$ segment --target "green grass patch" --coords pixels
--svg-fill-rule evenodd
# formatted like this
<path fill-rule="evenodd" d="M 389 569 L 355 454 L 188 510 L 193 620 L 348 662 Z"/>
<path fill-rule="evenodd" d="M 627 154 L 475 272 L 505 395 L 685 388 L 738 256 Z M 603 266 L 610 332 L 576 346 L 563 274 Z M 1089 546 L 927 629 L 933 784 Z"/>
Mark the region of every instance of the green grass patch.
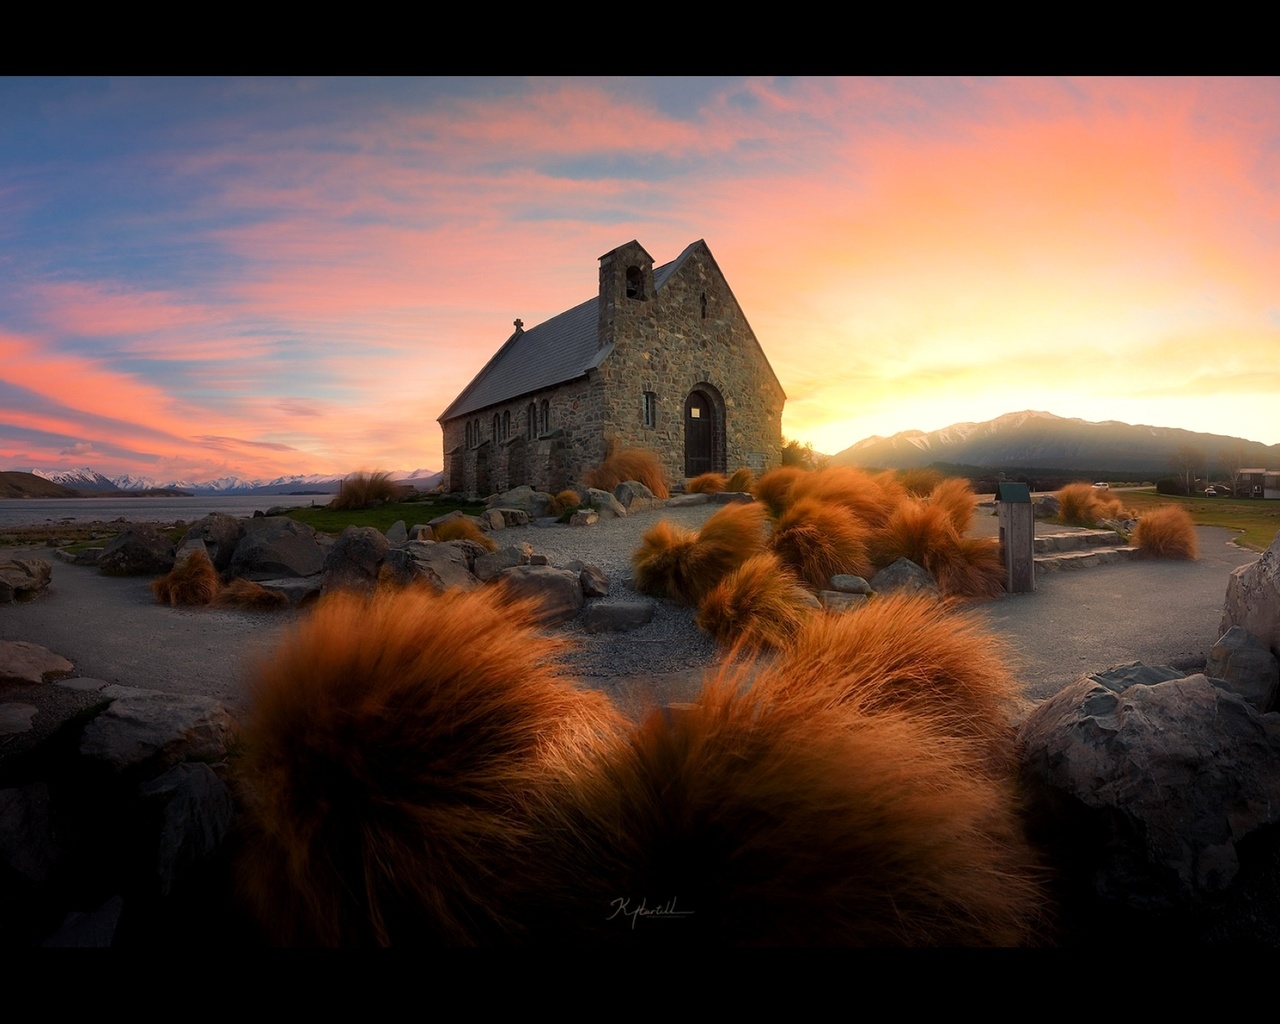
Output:
<path fill-rule="evenodd" d="M 1243 532 L 1236 543 L 1251 550 L 1264 551 L 1269 547 L 1280 530 L 1280 500 L 1189 497 L 1157 494 L 1153 489 L 1120 492 L 1117 496 L 1129 507 L 1140 514 L 1147 509 L 1165 505 L 1178 505 L 1186 510 L 1196 525 L 1217 526 Z"/>
<path fill-rule="evenodd" d="M 339 510 L 326 507 L 306 507 L 289 510 L 286 515 L 323 533 L 338 535 L 349 525 L 374 527 L 383 533 L 398 521 L 403 520 L 408 528 L 456 510 L 472 515 L 479 515 L 486 508 L 482 502 L 462 503 L 443 501 L 392 502 L 376 508 Z"/>

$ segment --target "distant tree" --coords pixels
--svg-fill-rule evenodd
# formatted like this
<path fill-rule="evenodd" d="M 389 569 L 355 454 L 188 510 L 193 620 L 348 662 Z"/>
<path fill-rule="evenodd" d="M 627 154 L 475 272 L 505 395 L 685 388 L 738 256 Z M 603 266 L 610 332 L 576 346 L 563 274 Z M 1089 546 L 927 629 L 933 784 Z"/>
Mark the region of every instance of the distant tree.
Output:
<path fill-rule="evenodd" d="M 1245 445 L 1238 443 L 1232 446 L 1220 449 L 1218 455 L 1230 484 L 1232 494 L 1237 495 L 1239 491 L 1240 478 L 1247 459 Z"/>
<path fill-rule="evenodd" d="M 783 437 L 783 443 L 781 458 L 783 466 L 795 466 L 810 470 L 814 470 L 824 468 L 827 462 L 827 457 L 815 452 L 811 443 L 807 442 L 802 445 L 798 441 L 793 439 L 789 441 Z"/>
<path fill-rule="evenodd" d="M 1205 460 L 1204 452 L 1190 444 L 1181 444 L 1170 459 L 1171 467 L 1185 485 L 1185 493 L 1189 495 L 1194 494 L 1194 486 L 1198 470 Z"/>

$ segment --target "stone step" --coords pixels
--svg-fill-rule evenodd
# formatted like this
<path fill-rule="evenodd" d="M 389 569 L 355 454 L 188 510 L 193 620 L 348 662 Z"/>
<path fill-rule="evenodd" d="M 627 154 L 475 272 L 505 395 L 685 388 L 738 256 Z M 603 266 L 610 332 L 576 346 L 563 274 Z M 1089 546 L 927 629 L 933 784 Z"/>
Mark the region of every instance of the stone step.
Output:
<path fill-rule="evenodd" d="M 1139 549 L 1125 546 L 1113 546 L 1111 547 L 1096 547 L 1089 550 L 1067 551 L 1035 556 L 1034 561 L 1036 573 L 1054 572 L 1069 569 L 1084 568 L 1132 560 Z"/>
<path fill-rule="evenodd" d="M 1034 539 L 1034 553 L 1037 555 L 1115 547 L 1122 545 L 1123 539 L 1113 530 L 1089 530 L 1038 535 Z"/>

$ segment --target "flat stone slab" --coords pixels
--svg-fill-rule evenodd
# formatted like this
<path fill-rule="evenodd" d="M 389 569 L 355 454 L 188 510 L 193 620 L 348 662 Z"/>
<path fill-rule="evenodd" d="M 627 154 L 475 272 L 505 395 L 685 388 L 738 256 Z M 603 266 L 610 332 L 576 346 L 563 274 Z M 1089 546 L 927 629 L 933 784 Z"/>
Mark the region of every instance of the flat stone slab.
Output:
<path fill-rule="evenodd" d="M 604 632 L 623 632 L 633 630 L 651 622 L 654 614 L 654 604 L 646 601 L 597 601 L 587 606 L 582 615 L 583 628 L 589 633 L 596 634 Z"/>
<path fill-rule="evenodd" d="M 707 494 L 703 493 L 693 493 L 689 494 L 675 495 L 667 499 L 665 503 L 667 507 L 684 507 L 701 505 L 709 503 L 709 498 Z"/>
<path fill-rule="evenodd" d="M 40 646 L 26 641 L 0 641 L 0 684 L 18 684 L 33 685 L 45 682 L 47 677 L 70 674 L 75 668 L 71 661 Z"/>

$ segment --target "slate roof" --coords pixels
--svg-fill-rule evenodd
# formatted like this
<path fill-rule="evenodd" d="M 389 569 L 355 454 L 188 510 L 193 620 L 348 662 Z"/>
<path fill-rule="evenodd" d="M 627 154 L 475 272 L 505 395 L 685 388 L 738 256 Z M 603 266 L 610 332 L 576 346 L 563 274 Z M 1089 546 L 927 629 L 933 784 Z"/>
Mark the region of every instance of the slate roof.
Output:
<path fill-rule="evenodd" d="M 582 377 L 606 358 L 613 348 L 598 349 L 599 300 L 596 296 L 526 331 L 514 333 L 454 401 L 437 419 L 442 422 Z M 654 289 L 658 291 L 679 267 L 698 242 L 688 245 L 675 260 L 654 269 Z"/>

